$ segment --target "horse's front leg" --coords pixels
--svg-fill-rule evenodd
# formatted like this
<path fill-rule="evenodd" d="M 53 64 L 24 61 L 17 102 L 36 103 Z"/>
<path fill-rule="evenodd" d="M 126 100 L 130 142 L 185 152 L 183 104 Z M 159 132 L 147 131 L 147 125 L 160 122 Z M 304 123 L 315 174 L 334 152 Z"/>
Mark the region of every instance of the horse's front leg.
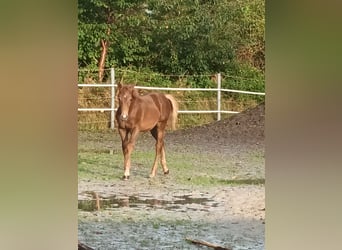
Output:
<path fill-rule="evenodd" d="M 119 129 L 119 133 L 121 138 L 122 144 L 122 150 L 124 157 L 124 169 L 125 175 L 124 173 L 123 179 L 126 180 L 129 178 L 129 170 L 130 160 L 127 153 L 128 152 L 127 147 L 129 139 L 129 134 L 127 130 L 125 129 Z M 126 177 L 126 173 L 128 170 L 128 174 Z"/>
<path fill-rule="evenodd" d="M 124 157 L 124 174 L 123 178 L 124 180 L 128 180 L 130 175 L 131 159 L 131 154 L 134 148 L 135 142 L 139 133 L 139 129 L 135 129 L 131 132 L 131 136 L 129 137 L 127 132 L 126 131 L 126 135 L 122 141 L 122 146 Z"/>

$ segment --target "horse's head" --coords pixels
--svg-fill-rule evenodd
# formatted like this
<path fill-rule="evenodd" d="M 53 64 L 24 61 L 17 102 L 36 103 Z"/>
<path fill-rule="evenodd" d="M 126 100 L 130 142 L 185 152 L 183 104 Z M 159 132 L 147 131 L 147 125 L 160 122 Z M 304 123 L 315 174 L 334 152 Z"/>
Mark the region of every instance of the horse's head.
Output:
<path fill-rule="evenodd" d="M 136 89 L 134 89 L 134 85 L 122 85 L 120 82 L 118 85 L 118 91 L 119 89 L 118 96 L 119 106 L 121 110 L 121 112 L 120 119 L 124 121 L 128 119 L 128 115 L 131 104 L 134 99 L 135 98 L 139 95 Z"/>

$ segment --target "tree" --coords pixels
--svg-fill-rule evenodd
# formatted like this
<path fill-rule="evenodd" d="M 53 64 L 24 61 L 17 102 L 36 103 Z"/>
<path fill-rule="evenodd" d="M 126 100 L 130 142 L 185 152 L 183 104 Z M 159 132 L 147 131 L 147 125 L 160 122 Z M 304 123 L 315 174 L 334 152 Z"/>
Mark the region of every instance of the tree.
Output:
<path fill-rule="evenodd" d="M 103 79 L 103 68 L 110 66 L 124 67 L 131 66 L 169 74 L 201 74 L 217 72 L 226 72 L 232 74 L 255 74 L 264 74 L 264 64 L 265 38 L 264 33 L 265 19 L 264 0 L 176 0 L 79 0 L 79 67 L 99 67 L 99 80 Z"/>
<path fill-rule="evenodd" d="M 223 72 L 231 70 L 236 63 L 240 63 L 245 64 L 251 62 L 250 58 L 239 57 L 242 51 L 253 49 L 251 57 L 256 58 L 257 53 L 264 51 L 264 0 L 230 1 L 195 1 L 185 0 L 181 1 L 167 0 L 149 0 L 148 5 L 154 29 L 152 33 L 152 42 L 150 47 L 152 67 L 156 70 L 164 73 L 183 74 L 181 73 L 198 74 L 209 72 Z M 255 64 L 250 65 L 258 67 L 261 63 Z M 260 56 L 257 60 L 264 61 Z"/>
<path fill-rule="evenodd" d="M 141 16 L 144 15 L 144 1 L 136 0 L 79 0 L 78 11 L 79 37 L 79 67 L 94 67 L 94 62 L 96 62 L 99 70 L 98 80 L 103 81 L 103 74 L 106 62 L 110 61 L 111 63 L 115 62 L 115 59 L 108 60 L 107 56 L 115 50 L 118 44 L 122 44 L 121 49 L 124 48 L 124 53 L 129 54 L 132 48 L 129 44 L 125 43 L 123 38 L 128 37 L 137 30 L 130 30 L 130 27 L 134 27 L 139 25 L 141 21 Z M 135 40 L 133 36 L 130 40 L 135 45 Z M 120 54 L 119 47 L 117 54 Z"/>

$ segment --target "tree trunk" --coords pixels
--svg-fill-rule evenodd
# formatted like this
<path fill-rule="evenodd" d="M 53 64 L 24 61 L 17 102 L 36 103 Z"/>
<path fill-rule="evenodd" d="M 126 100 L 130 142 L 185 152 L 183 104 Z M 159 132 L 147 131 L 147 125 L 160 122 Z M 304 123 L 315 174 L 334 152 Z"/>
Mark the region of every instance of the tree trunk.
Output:
<path fill-rule="evenodd" d="M 101 46 L 102 50 L 100 58 L 98 68 L 99 66 L 99 72 L 98 76 L 99 78 L 99 82 L 102 82 L 104 75 L 104 71 L 105 61 L 107 53 L 108 45 L 108 41 L 103 39 L 101 41 Z"/>

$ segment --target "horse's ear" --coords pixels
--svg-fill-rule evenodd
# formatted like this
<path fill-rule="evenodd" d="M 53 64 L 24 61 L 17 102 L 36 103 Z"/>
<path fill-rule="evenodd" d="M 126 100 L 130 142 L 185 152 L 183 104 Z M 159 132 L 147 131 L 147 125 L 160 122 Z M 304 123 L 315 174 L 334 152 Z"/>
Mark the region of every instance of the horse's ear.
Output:
<path fill-rule="evenodd" d="M 118 86 L 118 90 L 120 90 L 123 86 L 121 82 L 119 82 L 117 86 Z"/>
<path fill-rule="evenodd" d="M 123 74 L 120 79 L 120 82 L 118 84 L 118 89 L 120 90 L 123 86 L 123 76 L 124 78 Z"/>
<path fill-rule="evenodd" d="M 132 90 L 132 94 L 134 98 L 136 98 L 140 96 L 138 91 L 135 87 L 135 83 L 134 85 L 131 85 Z"/>

